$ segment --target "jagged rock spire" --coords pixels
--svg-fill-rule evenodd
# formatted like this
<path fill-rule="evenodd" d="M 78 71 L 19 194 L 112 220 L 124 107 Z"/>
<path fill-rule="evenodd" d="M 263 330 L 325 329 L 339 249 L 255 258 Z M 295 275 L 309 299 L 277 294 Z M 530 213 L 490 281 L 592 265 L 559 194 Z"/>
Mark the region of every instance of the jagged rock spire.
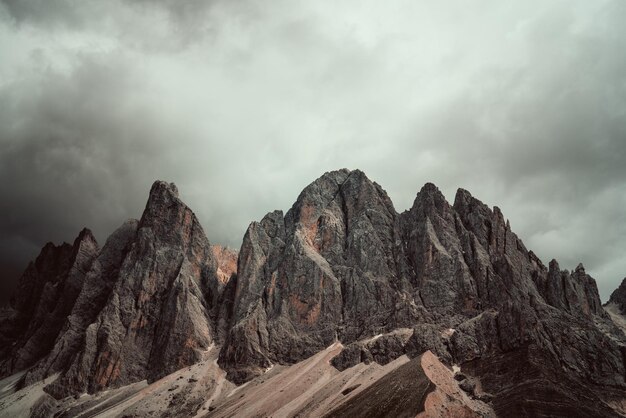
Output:
<path fill-rule="evenodd" d="M 3 328 L 5 341 L 1 350 L 5 360 L 2 365 L 2 372 L 6 374 L 28 368 L 50 351 L 83 286 L 86 272 L 90 269 L 99 249 L 91 231 L 85 228 L 79 234 L 72 245 L 65 243 L 58 246 L 51 243 L 46 244 L 34 263 L 30 263 L 20 280 L 17 289 L 10 302 L 15 314 Z"/>
<path fill-rule="evenodd" d="M 617 304 L 619 308 L 622 313 L 626 314 L 626 278 L 624 278 L 618 288 L 613 291 L 609 299 L 609 303 L 613 303 Z"/>

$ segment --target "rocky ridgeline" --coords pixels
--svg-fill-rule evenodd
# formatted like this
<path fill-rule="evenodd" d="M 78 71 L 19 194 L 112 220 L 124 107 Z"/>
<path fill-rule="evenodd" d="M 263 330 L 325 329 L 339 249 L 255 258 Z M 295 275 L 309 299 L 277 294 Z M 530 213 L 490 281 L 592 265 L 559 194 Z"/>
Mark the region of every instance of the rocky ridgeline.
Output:
<path fill-rule="evenodd" d="M 327 173 L 305 188 L 287 214 L 275 210 L 248 227 L 239 253 L 210 245 L 193 212 L 180 200 L 174 185 L 156 181 L 141 220 L 125 222 L 100 250 L 90 232 L 84 229 L 73 245 L 47 245 L 25 272 L 12 303 L 12 312 L 1 324 L 2 374 L 7 375 L 27 368 L 22 385 L 60 372 L 60 377 L 45 389 L 57 398 L 86 391 L 93 392 L 146 379 L 151 381 L 200 360 L 204 351 L 213 343 L 221 347 L 218 363 L 237 384 L 262 374 L 274 364 L 292 364 L 313 355 L 339 340 L 346 347 L 332 362 L 340 371 L 362 362 L 386 363 L 404 354 L 415 357 L 430 349 L 449 365 L 459 364 L 465 373 L 478 377 L 497 414 L 505 415 L 614 416 L 624 413 L 626 340 L 602 308 L 595 282 L 580 264 L 573 273 L 561 269 L 554 259 L 547 268 L 517 237 L 499 209 L 488 207 L 461 188 L 451 206 L 435 186 L 427 183 L 417 195 L 411 209 L 399 214 L 384 190 L 358 170 L 341 170 Z M 617 290 L 614 299 L 624 301 L 624 291 Z"/>
<path fill-rule="evenodd" d="M 620 285 L 611 295 L 608 303 L 611 304 L 611 303 L 616 304 L 622 314 L 626 314 L 626 278 L 624 278 Z"/>

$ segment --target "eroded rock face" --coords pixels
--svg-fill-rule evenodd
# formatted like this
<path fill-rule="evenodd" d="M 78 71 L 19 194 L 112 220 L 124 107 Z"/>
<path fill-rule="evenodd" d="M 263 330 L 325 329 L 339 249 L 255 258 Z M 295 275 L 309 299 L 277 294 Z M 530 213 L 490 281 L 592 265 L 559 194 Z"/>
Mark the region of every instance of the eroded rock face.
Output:
<path fill-rule="evenodd" d="M 436 390 L 436 386 L 427 376 L 422 365 L 422 358 L 418 357 L 394 370 L 369 387 L 327 414 L 324 418 L 341 417 L 414 417 L 425 411 L 426 407 L 425 403 L 428 395 Z"/>
<path fill-rule="evenodd" d="M 221 347 L 218 361 L 231 381 L 241 383 L 265 372 L 275 363 L 292 364 L 321 351 L 339 340 L 346 348 L 331 362 L 341 371 L 362 362 L 387 363 L 405 354 L 414 358 L 429 350 L 447 365 L 458 364 L 467 376 L 467 393 L 475 393 L 471 383 L 477 381 L 499 415 L 529 414 L 604 416 L 625 412 L 626 336 L 611 323 L 601 306 L 595 282 L 581 265 L 570 274 L 553 261 L 547 267 L 517 238 L 499 208 L 490 208 L 461 188 L 451 206 L 436 186 L 428 183 L 418 192 L 412 207 L 399 215 L 384 190 L 359 171 L 340 170 L 324 174 L 305 189 L 287 214 L 275 210 L 248 227 L 239 253 L 210 244 L 192 211 L 179 199 L 175 185 L 156 181 L 140 221 L 129 221 L 119 228 L 100 251 L 89 233 L 83 232 L 74 245 L 48 246 L 26 272 L 13 304 L 14 312 L 0 324 L 5 373 L 34 366 L 24 377 L 26 383 L 60 372 L 60 377 L 45 389 L 55 397 L 119 386 L 145 379 L 153 380 L 200 360 L 204 351 L 214 343 Z M 616 291 L 611 301 L 618 303 L 623 292 Z"/>
<path fill-rule="evenodd" d="M 220 281 L 225 284 L 230 280 L 232 276 L 236 274 L 237 270 L 238 251 L 221 245 L 212 245 L 211 247 L 212 255 L 216 262 L 217 270 L 217 276 Z"/>
<path fill-rule="evenodd" d="M 548 276 L 542 280 L 538 280 L 537 285 L 547 302 L 551 305 L 576 315 L 586 315 L 584 316 L 598 315 L 606 318 L 607 316 L 602 307 L 599 297 L 597 286 L 594 279 L 587 275 L 582 264 L 579 264 L 575 271 L 571 273 L 566 270 L 561 271 L 556 260 L 552 260 L 549 264 Z"/>
<path fill-rule="evenodd" d="M 179 200 L 176 186 L 157 181 L 152 187 L 147 205 L 131 243 L 119 269 L 119 273 L 106 304 L 93 322 L 86 328 L 84 347 L 62 378 L 57 381 L 57 386 L 86 389 L 91 392 L 108 387 L 114 387 L 145 379 L 153 380 L 199 360 L 214 338 L 209 312 L 211 308 L 205 300 L 218 286 L 209 243 L 193 212 Z"/>
<path fill-rule="evenodd" d="M 119 271 L 123 260 L 127 253 L 136 233 L 138 221 L 129 219 L 110 236 L 86 275 L 82 289 L 50 353 L 32 369 L 26 374 L 26 383 L 35 382 L 54 373 L 65 371 L 71 364 L 75 355 L 85 348 L 85 335 L 87 327 L 94 322 L 106 304 L 119 277 Z"/>
<path fill-rule="evenodd" d="M 403 340 L 380 338 L 380 361 L 386 362 L 403 353 L 418 355 L 429 349 L 449 363 L 464 364 L 484 379 L 487 387 L 503 400 L 517 386 L 527 388 L 533 378 L 550 380 L 552 376 L 565 376 L 558 385 L 564 393 L 570 385 L 611 385 L 625 390 L 624 337 L 595 326 L 608 319 L 601 306 L 595 282 L 580 265 L 574 273 L 562 272 L 554 262 L 548 270 L 515 234 L 499 209 L 491 209 L 460 188 L 451 206 L 435 186 L 427 183 L 418 194 L 411 209 L 398 215 L 384 191 L 361 172 L 343 170 L 326 174 L 306 188 L 284 218 L 280 212 L 269 213 L 260 223 L 253 223 L 246 234 L 239 259 L 237 288 L 231 328 L 219 361 L 234 381 L 241 382 L 261 373 L 273 363 L 292 363 L 324 348 L 336 338 L 347 347 L 333 362 L 341 369 L 362 361 L 376 361 L 368 343 L 358 342 L 403 327 L 413 328 L 412 337 Z M 517 358 L 521 369 L 537 371 L 527 377 L 500 366 L 500 359 Z M 611 401 L 619 397 L 614 390 L 598 391 L 590 395 Z M 510 401 L 521 409 L 521 398 Z"/>
<path fill-rule="evenodd" d="M 175 185 L 157 181 L 153 186 L 141 220 L 130 220 L 113 233 L 99 253 L 91 233 L 83 231 L 73 246 L 46 246 L 37 262 L 28 268 L 14 302 L 16 324 L 29 324 L 20 340 L 25 342 L 11 359 L 11 371 L 23 369 L 45 355 L 23 378 L 23 383 L 33 382 L 58 372 L 61 376 L 45 389 L 56 397 L 87 391 L 93 392 L 146 379 L 151 381 L 200 360 L 204 351 L 218 338 L 217 326 L 227 321 L 219 318 L 228 304 L 224 300 L 228 282 L 218 277 L 217 262 L 208 240 L 192 211 L 180 200 Z M 27 349 L 30 340 L 49 344 L 35 353 Z M 41 318 L 55 306 L 54 314 L 40 326 Z M 28 310 L 34 301 L 41 306 L 36 310 Z M 39 330 L 47 330 L 44 339 Z M 228 261 L 222 267 L 228 270 Z"/>
<path fill-rule="evenodd" d="M 30 264 L 21 278 L 16 291 L 11 301 L 13 315 L 4 322 L 2 326 L 4 344 L 2 351 L 4 360 L 2 364 L 2 374 L 6 375 L 29 367 L 49 352 L 61 330 L 84 284 L 86 273 L 90 268 L 98 252 L 98 245 L 90 230 L 83 229 L 72 245 L 64 243 L 58 247 L 48 242 L 34 263 Z"/>
<path fill-rule="evenodd" d="M 407 351 L 407 346 L 408 340 L 414 335 L 413 330 L 406 328 L 401 328 L 390 333 L 377 335 L 373 337 L 352 343 L 344 347 L 340 354 L 336 356 L 332 359 L 331 363 L 337 370 L 342 371 L 354 366 L 362 362 L 368 364 L 374 361 L 379 364 L 384 365 L 401 356 Z"/>
<path fill-rule="evenodd" d="M 624 278 L 620 285 L 611 295 L 608 303 L 612 303 L 616 304 L 619 308 L 622 314 L 626 314 L 626 278 Z"/>
<path fill-rule="evenodd" d="M 402 250 L 399 219 L 389 198 L 379 185 L 372 182 L 360 171 L 342 170 L 326 174 L 306 188 L 285 216 L 279 211 L 268 214 L 261 222 L 252 224 L 246 233 L 239 256 L 238 281 L 231 329 L 219 362 L 229 371 L 229 377 L 236 381 L 243 381 L 261 372 L 275 362 L 297 362 L 328 346 L 338 338 L 347 343 L 412 323 L 420 318 L 418 307 L 405 301 L 411 300 L 411 289 Z"/>

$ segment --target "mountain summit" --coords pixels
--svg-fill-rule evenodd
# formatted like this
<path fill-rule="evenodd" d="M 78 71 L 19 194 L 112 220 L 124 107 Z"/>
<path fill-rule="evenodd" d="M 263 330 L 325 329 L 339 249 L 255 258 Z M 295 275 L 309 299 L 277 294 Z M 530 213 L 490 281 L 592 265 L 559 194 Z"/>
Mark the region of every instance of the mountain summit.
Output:
<path fill-rule="evenodd" d="M 490 208 L 461 188 L 452 206 L 434 184 L 428 183 L 418 191 L 411 209 L 399 214 L 385 191 L 360 170 L 342 170 L 326 173 L 305 188 L 287 214 L 275 210 L 247 228 L 239 253 L 210 244 L 194 214 L 180 199 L 174 184 L 154 182 L 142 218 L 125 222 L 100 249 L 87 229 L 72 244 L 48 245 L 26 271 L 1 325 L 0 353 L 3 376 L 17 378 L 14 390 L 43 389 L 29 413 L 44 415 L 76 414 L 88 408 L 108 410 L 125 398 L 118 415 L 254 415 L 253 409 L 288 416 L 383 416 L 393 414 L 436 416 L 439 410 L 456 411 L 453 416 L 622 416 L 626 414 L 626 337 L 616 320 L 623 312 L 609 315 L 602 307 L 595 282 L 581 264 L 571 273 L 552 260 L 547 267 L 526 247 L 497 207 Z M 154 394 L 167 392 L 168 405 L 161 407 Z M 623 304 L 618 289 L 610 303 Z M 85 398 L 65 398 L 85 393 Z M 283 387 L 278 396 L 272 388 Z"/>

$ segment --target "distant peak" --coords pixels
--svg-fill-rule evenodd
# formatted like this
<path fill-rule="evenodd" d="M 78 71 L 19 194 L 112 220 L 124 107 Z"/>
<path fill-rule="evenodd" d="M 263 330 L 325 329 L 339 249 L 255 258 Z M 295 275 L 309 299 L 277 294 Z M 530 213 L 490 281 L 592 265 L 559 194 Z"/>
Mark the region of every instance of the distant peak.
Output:
<path fill-rule="evenodd" d="M 178 190 L 175 184 L 162 181 L 155 181 L 151 188 L 146 206 L 140 221 L 139 228 L 156 223 L 161 224 L 164 218 L 170 216 L 174 213 L 181 213 L 189 209 L 186 204 L 179 199 Z M 171 225 L 164 224 L 159 226 L 164 228 L 168 227 L 171 228 Z"/>
<path fill-rule="evenodd" d="M 260 223 L 262 224 L 270 222 L 278 222 L 278 221 L 282 222 L 283 218 L 283 214 L 282 210 L 275 210 L 267 213 L 262 219 Z"/>
<path fill-rule="evenodd" d="M 427 182 L 420 190 L 415 197 L 411 211 L 417 211 L 425 215 L 433 212 L 433 211 L 441 214 L 449 210 L 449 204 L 440 190 L 433 183 Z"/>
<path fill-rule="evenodd" d="M 344 168 L 343 169 L 326 172 L 303 189 L 296 202 L 301 202 L 306 199 L 318 200 L 323 195 L 334 196 L 339 188 L 353 188 L 362 185 L 375 185 L 366 175 L 363 171 L 357 169 L 351 170 Z"/>
<path fill-rule="evenodd" d="M 474 198 L 471 193 L 467 190 L 462 188 L 458 188 L 455 196 L 454 205 L 456 207 L 465 204 L 470 201 L 474 199 Z"/>
<path fill-rule="evenodd" d="M 552 259 L 549 263 L 549 270 L 552 271 L 560 271 L 560 267 L 559 264 L 556 259 Z"/>
<path fill-rule="evenodd" d="M 614 303 L 618 305 L 622 313 L 626 314 L 626 278 L 624 278 L 619 286 L 614 290 L 610 296 L 608 303 Z"/>
<path fill-rule="evenodd" d="M 425 201 L 423 200 L 433 199 L 438 202 L 446 201 L 442 193 L 436 185 L 430 182 L 426 182 L 420 190 L 417 195 L 415 200 L 414 205 L 419 201 Z"/>
<path fill-rule="evenodd" d="M 158 194 L 156 195 L 170 194 L 177 198 L 179 197 L 177 186 L 173 183 L 169 183 L 161 180 L 156 180 L 153 184 L 151 188 L 150 195 Z"/>
<path fill-rule="evenodd" d="M 157 180 L 152 185 L 146 207 L 146 209 L 150 209 L 158 211 L 168 206 L 172 202 L 180 202 L 177 188 L 175 184 Z"/>
<path fill-rule="evenodd" d="M 438 187 L 434 184 L 430 182 L 428 182 L 424 184 L 425 185 L 421 188 L 420 192 L 437 192 L 439 191 Z"/>
<path fill-rule="evenodd" d="M 92 239 L 94 238 L 93 234 L 91 230 L 85 227 L 80 232 L 77 238 L 77 239 L 81 240 L 86 238 L 90 238 Z"/>
<path fill-rule="evenodd" d="M 97 246 L 97 241 L 93 234 L 91 230 L 85 227 L 80 232 L 74 242 L 73 246 L 75 247 L 85 242 L 90 242 Z"/>
<path fill-rule="evenodd" d="M 365 173 L 358 169 L 351 170 L 346 168 L 341 169 L 332 171 L 324 173 L 322 176 L 312 183 L 312 184 L 329 179 L 333 181 L 338 184 L 342 184 L 348 180 L 349 178 L 368 179 Z"/>

